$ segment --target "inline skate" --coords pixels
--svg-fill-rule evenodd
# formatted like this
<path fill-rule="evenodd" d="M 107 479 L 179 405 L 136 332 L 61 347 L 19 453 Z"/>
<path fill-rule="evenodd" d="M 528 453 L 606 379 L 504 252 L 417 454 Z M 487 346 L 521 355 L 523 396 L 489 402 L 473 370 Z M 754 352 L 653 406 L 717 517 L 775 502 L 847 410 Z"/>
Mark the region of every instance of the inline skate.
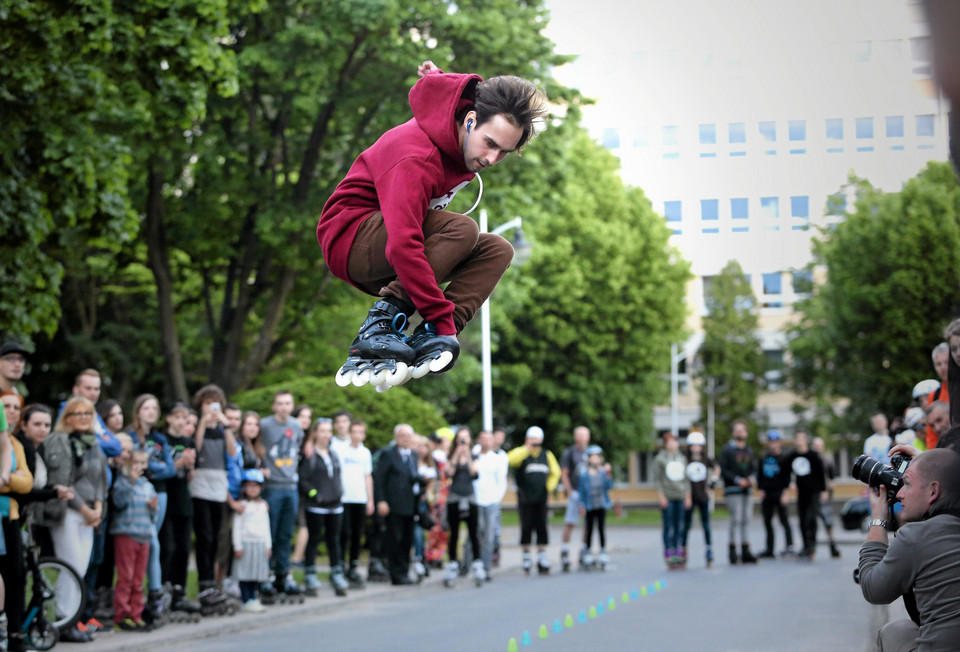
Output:
<path fill-rule="evenodd" d="M 187 598 L 183 587 L 178 585 L 174 585 L 167 589 L 171 595 L 170 616 L 171 622 L 180 623 L 199 623 L 201 619 L 201 605 L 198 603 Z"/>
<path fill-rule="evenodd" d="M 170 618 L 171 596 L 161 589 L 149 591 L 145 602 L 145 606 L 142 615 L 142 619 L 146 624 L 147 630 L 155 630 L 160 628 L 169 622 Z"/>
<path fill-rule="evenodd" d="M 201 608 L 201 614 L 205 617 L 217 615 L 221 616 L 226 615 L 234 615 L 238 609 L 237 605 L 233 602 L 224 594 L 217 589 L 215 582 L 211 581 L 200 582 L 200 591 L 197 598 Z"/>
<path fill-rule="evenodd" d="M 569 552 L 566 548 L 561 551 L 561 562 L 562 572 L 566 573 L 570 571 L 571 565 L 569 556 Z"/>
<path fill-rule="evenodd" d="M 336 383 L 343 388 L 352 385 L 359 387 L 368 384 L 374 384 L 380 392 L 392 386 L 403 384 L 409 379 L 409 367 L 417 357 L 413 348 L 405 343 L 403 333 L 407 323 L 407 317 L 402 310 L 387 300 L 380 299 L 376 302 L 369 312 L 349 350 L 347 361 L 336 373 Z"/>
<path fill-rule="evenodd" d="M 259 589 L 259 599 L 263 605 L 272 605 L 277 603 L 277 591 L 272 581 L 261 582 Z"/>
<path fill-rule="evenodd" d="M 482 560 L 477 559 L 472 562 L 471 569 L 475 585 L 480 588 L 487 579 L 487 574 Z"/>
<path fill-rule="evenodd" d="M 334 589 L 335 593 L 338 597 L 346 597 L 349 583 L 344 575 L 342 566 L 337 565 L 331 568 L 330 582 Z"/>
<path fill-rule="evenodd" d="M 410 374 L 415 380 L 421 378 L 429 373 L 439 374 L 451 369 L 459 356 L 460 346 L 456 337 L 437 334 L 434 324 L 427 322 L 421 322 L 414 331 L 409 341 L 410 347 L 414 350 L 415 358 Z"/>
<path fill-rule="evenodd" d="M 597 563 L 601 571 L 606 571 L 610 561 L 609 556 L 606 552 L 605 549 L 601 549 L 599 554 L 597 558 Z"/>
<path fill-rule="evenodd" d="M 307 566 L 304 570 L 304 594 L 309 597 L 317 597 L 322 584 L 317 576 L 317 568 L 314 566 Z"/>
<path fill-rule="evenodd" d="M 276 595 L 277 601 L 281 604 L 302 604 L 304 601 L 303 589 L 288 573 L 277 577 L 274 583 L 274 587 L 277 591 Z"/>
<path fill-rule="evenodd" d="M 381 559 L 372 557 L 369 564 L 367 579 L 368 582 L 390 582 L 390 576 Z"/>
<path fill-rule="evenodd" d="M 545 551 L 540 551 L 538 555 L 537 566 L 538 574 L 543 575 L 547 575 L 550 573 L 551 565 L 549 560 Z"/>
<path fill-rule="evenodd" d="M 595 570 L 597 566 L 597 561 L 588 549 L 584 549 L 580 554 L 579 565 L 579 570 L 588 572 Z"/>
<path fill-rule="evenodd" d="M 523 551 L 522 566 L 523 570 L 526 575 L 530 575 L 533 563 L 531 555 L 529 551 Z"/>
<path fill-rule="evenodd" d="M 346 577 L 351 589 L 363 589 L 365 586 L 363 579 L 359 573 L 358 568 L 358 561 L 351 561 Z"/>
<path fill-rule="evenodd" d="M 455 584 L 459 574 L 460 567 L 458 561 L 449 561 L 447 565 L 443 580 L 444 585 L 449 588 L 452 588 Z"/>

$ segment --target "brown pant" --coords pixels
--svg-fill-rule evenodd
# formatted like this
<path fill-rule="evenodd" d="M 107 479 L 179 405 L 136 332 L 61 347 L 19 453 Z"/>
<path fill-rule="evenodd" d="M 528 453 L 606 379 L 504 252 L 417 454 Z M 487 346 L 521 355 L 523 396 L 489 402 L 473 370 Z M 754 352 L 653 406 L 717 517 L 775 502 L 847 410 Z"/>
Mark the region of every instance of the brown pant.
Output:
<path fill-rule="evenodd" d="M 467 216 L 447 211 L 428 210 L 423 225 L 425 255 L 439 284 L 448 283 L 443 295 L 455 305 L 453 318 L 459 334 L 489 296 L 512 261 L 513 247 L 501 236 L 480 232 L 477 223 Z M 348 275 L 357 287 L 374 296 L 393 297 L 412 303 L 386 258 L 387 233 L 384 226 L 382 213 L 378 211 L 366 218 L 359 228 L 348 259 Z"/>

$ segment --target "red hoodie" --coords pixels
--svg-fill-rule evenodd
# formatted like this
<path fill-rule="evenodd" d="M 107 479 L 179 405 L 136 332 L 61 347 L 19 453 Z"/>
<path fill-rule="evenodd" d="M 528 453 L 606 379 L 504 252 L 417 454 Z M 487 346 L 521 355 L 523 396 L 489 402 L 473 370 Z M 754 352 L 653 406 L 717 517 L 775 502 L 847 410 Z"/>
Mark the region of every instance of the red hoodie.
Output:
<path fill-rule="evenodd" d="M 387 235 L 386 257 L 417 310 L 426 321 L 433 322 L 441 335 L 457 335 L 453 317 L 454 304 L 445 298 L 425 255 L 422 225 L 428 209 L 444 209 L 458 191 L 472 180 L 475 174 L 467 169 L 459 143 L 455 112 L 467 102 L 461 98 L 468 85 L 483 80 L 479 76 L 435 72 L 420 79 L 410 91 L 409 98 L 414 118 L 388 131 L 358 157 L 323 208 L 317 228 L 317 235 L 327 266 L 336 277 L 352 283 L 347 273 L 349 255 L 360 223 L 376 210 L 382 212 Z"/>

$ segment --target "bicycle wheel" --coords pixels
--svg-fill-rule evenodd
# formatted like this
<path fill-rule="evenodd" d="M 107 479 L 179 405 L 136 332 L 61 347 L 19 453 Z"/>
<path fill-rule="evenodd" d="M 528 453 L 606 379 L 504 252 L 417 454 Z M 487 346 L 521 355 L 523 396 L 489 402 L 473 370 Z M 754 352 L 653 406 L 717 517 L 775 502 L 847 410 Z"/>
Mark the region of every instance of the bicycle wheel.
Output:
<path fill-rule="evenodd" d="M 44 651 L 52 649 L 59 642 L 59 630 L 52 623 L 45 621 L 42 617 L 38 617 L 34 621 L 28 628 L 25 643 L 37 650 Z"/>
<path fill-rule="evenodd" d="M 77 622 L 86 604 L 86 587 L 79 573 L 67 563 L 55 558 L 39 558 L 39 576 L 44 586 L 37 586 L 35 582 L 35 573 L 28 568 L 25 580 L 25 604 L 29 605 L 35 592 L 39 591 L 43 598 L 43 611 L 45 620 L 58 630 L 72 625 Z"/>

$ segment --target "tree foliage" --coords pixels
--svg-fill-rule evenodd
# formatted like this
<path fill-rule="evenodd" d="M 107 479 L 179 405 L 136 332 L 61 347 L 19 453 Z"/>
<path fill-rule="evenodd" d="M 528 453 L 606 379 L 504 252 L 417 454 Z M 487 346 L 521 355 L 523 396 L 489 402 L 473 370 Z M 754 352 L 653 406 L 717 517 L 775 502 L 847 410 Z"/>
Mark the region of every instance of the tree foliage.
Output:
<path fill-rule="evenodd" d="M 764 382 L 765 359 L 759 338 L 756 333 L 758 325 L 757 302 L 748 280 L 737 261 L 731 259 L 718 276 L 712 277 L 710 288 L 705 297 L 708 314 L 703 320 L 704 341 L 698 352 L 699 360 L 696 375 L 701 387 L 700 396 L 701 416 L 706 417 L 711 399 L 715 413 L 715 432 L 720 433 L 730 432 L 733 421 L 739 418 L 749 420 L 756 407 L 758 394 Z M 755 437 L 756 428 L 751 430 Z"/>
<path fill-rule="evenodd" d="M 929 352 L 942 338 L 943 327 L 957 314 L 960 273 L 960 189 L 948 163 L 932 163 L 916 177 L 906 182 L 900 192 L 886 194 L 853 175 L 849 181 L 857 196 L 855 207 L 837 227 L 824 231 L 816 242 L 814 265 L 826 268 L 826 279 L 799 308 L 803 316 L 791 332 L 790 350 L 795 362 L 790 376 L 793 386 L 805 396 L 815 400 L 835 432 L 864 432 L 871 413 L 881 410 L 889 415 L 900 414 L 910 401 L 910 390 L 917 381 L 934 375 Z M 838 399 L 847 399 L 849 405 L 843 412 L 830 410 Z"/>

